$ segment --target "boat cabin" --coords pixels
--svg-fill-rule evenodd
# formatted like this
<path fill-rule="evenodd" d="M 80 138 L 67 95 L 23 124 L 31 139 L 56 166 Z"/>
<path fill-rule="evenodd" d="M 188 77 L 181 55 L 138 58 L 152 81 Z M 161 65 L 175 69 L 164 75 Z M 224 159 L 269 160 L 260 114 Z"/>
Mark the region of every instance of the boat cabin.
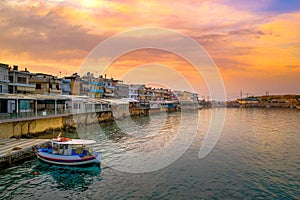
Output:
<path fill-rule="evenodd" d="M 92 148 L 91 144 L 97 143 L 95 142 L 97 141 L 89 140 L 74 139 L 64 138 L 61 138 L 57 139 L 53 139 L 52 142 L 52 154 L 56 154 L 61 155 L 70 156 L 74 155 L 87 156 L 92 152 Z"/>

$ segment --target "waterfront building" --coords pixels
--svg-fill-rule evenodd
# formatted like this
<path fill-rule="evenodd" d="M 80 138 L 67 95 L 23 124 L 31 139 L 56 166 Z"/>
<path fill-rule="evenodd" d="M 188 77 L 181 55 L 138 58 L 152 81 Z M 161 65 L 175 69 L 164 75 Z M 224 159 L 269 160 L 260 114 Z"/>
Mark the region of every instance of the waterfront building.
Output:
<path fill-rule="evenodd" d="M 8 93 L 9 77 L 8 79 L 9 75 L 8 75 L 9 73 L 9 65 L 7 64 L 0 63 L 0 93 Z"/>
<path fill-rule="evenodd" d="M 146 89 L 145 85 L 142 85 L 142 86 L 138 88 L 138 98 L 140 105 L 140 107 L 146 107 L 147 103 L 149 106 L 149 101 L 148 101 L 146 93 Z"/>
<path fill-rule="evenodd" d="M 87 74 L 83 76 L 81 80 L 84 85 L 85 81 L 88 81 L 89 86 L 87 96 L 91 97 L 92 98 L 102 98 L 103 96 L 104 91 L 103 88 L 103 81 L 102 76 L 96 77 L 93 76 L 95 75 L 89 72 Z M 81 87 L 84 88 L 86 87 Z M 82 86 L 84 86 L 83 84 Z"/>
<path fill-rule="evenodd" d="M 174 95 L 172 95 L 174 99 L 175 95 L 179 101 L 188 101 L 199 102 L 199 97 L 197 96 L 200 96 L 196 93 L 185 91 L 180 91 L 176 90 L 175 92 L 174 90 Z"/>
<path fill-rule="evenodd" d="M 248 97 L 244 99 L 240 99 L 236 101 L 241 105 L 249 105 L 253 106 L 257 105 L 260 101 L 260 99 L 256 97 Z"/>
<path fill-rule="evenodd" d="M 134 99 L 140 101 L 142 101 L 146 99 L 145 92 L 146 92 L 146 88 L 145 85 L 137 84 L 133 84 L 129 85 L 129 98 Z"/>
<path fill-rule="evenodd" d="M 164 96 L 162 92 L 162 88 L 154 88 L 152 89 L 153 93 L 153 97 L 152 100 L 155 101 L 163 101 L 164 99 L 164 97 L 162 96 Z"/>
<path fill-rule="evenodd" d="M 104 111 L 110 111 L 110 102 L 106 101 L 102 99 L 97 99 L 91 98 L 88 96 L 74 96 L 72 95 L 68 101 L 66 103 L 66 108 L 70 111 L 68 112 L 73 114 L 88 113 L 92 113 Z"/>
<path fill-rule="evenodd" d="M 84 76 L 83 75 L 82 79 L 90 81 L 89 82 L 89 89 L 88 96 L 92 98 L 102 98 L 103 94 L 103 83 L 99 76 L 98 78 L 94 77 L 94 75 L 89 72 Z"/>
<path fill-rule="evenodd" d="M 115 98 L 129 98 L 129 85 L 123 83 L 123 81 L 119 81 L 114 85 L 115 89 Z"/>
<path fill-rule="evenodd" d="M 88 97 L 89 95 L 92 98 L 102 98 L 103 96 L 103 92 L 104 92 L 102 88 L 102 84 L 104 83 L 100 82 L 93 80 L 95 81 L 91 81 L 90 84 L 90 89 Z"/>
<path fill-rule="evenodd" d="M 104 100 L 110 103 L 111 110 L 115 118 L 120 118 L 130 116 L 132 108 L 134 107 L 130 106 L 132 101 L 133 100 L 122 99 L 117 99 L 109 98 L 111 99 L 106 99 Z"/>
<path fill-rule="evenodd" d="M 67 79 L 63 78 L 62 81 L 61 87 L 62 91 L 62 95 L 70 95 L 71 93 L 71 79 Z"/>
<path fill-rule="evenodd" d="M 80 78 L 79 84 L 80 86 L 80 95 L 84 96 L 88 96 L 90 91 L 90 87 L 89 80 L 85 78 Z"/>
<path fill-rule="evenodd" d="M 171 100 L 171 95 L 172 93 L 170 89 L 160 88 L 154 88 L 153 91 L 154 95 L 153 93 L 153 100 L 162 101 L 167 100 Z"/>
<path fill-rule="evenodd" d="M 273 99 L 269 102 L 274 103 L 279 103 L 284 104 L 285 103 L 289 103 L 289 100 L 285 99 Z"/>
<path fill-rule="evenodd" d="M 195 93 L 192 93 L 192 101 L 200 102 L 199 101 L 199 94 Z"/>
<path fill-rule="evenodd" d="M 56 95 L 56 96 L 51 95 L 27 94 L 0 94 L 0 117 L 2 119 L 22 118 L 27 117 L 34 117 L 54 115 L 66 113 L 66 107 L 65 103 L 70 97 Z"/>
<path fill-rule="evenodd" d="M 174 105 L 176 102 L 171 101 L 174 99 L 176 98 L 172 98 L 172 93 L 170 89 L 145 87 L 147 86 L 143 85 L 136 85 L 132 84 L 129 88 L 129 98 L 137 100 L 140 102 L 140 107 L 146 107 L 151 109 L 152 110 L 162 110 L 160 109 L 167 110 L 163 107 Z M 169 101 L 168 102 L 168 103 L 165 102 Z"/>
<path fill-rule="evenodd" d="M 143 87 L 140 87 L 138 91 L 139 95 L 140 107 L 149 108 L 150 108 L 150 101 L 152 98 L 152 89 L 151 87 L 147 87 L 143 85 Z"/>
<path fill-rule="evenodd" d="M 70 95 L 77 95 L 88 96 L 90 91 L 90 86 L 89 77 L 86 75 L 81 78 L 78 74 L 79 73 L 74 73 L 70 76 L 65 76 L 64 79 L 66 79 L 70 80 Z"/>
<path fill-rule="evenodd" d="M 74 73 L 70 76 L 65 76 L 64 79 L 66 80 L 70 80 L 70 95 L 80 95 L 80 76 L 76 73 Z"/>
<path fill-rule="evenodd" d="M 106 98 L 111 98 L 115 97 L 115 88 L 114 84 L 115 86 L 117 82 L 117 80 L 112 79 L 114 78 L 109 79 L 105 77 L 107 76 L 105 74 L 104 79 L 102 76 L 103 80 L 104 94 L 105 99 Z"/>
<path fill-rule="evenodd" d="M 145 100 L 149 102 L 149 101 L 153 100 L 154 95 L 153 91 L 151 87 L 145 87 L 142 95 Z"/>
<path fill-rule="evenodd" d="M 8 92 L 11 93 L 20 93 L 24 94 L 29 93 L 34 93 L 36 85 L 34 83 L 30 83 L 30 77 L 35 74 L 29 72 L 25 67 L 25 69 L 24 71 L 20 71 L 18 70 L 18 66 L 14 65 L 13 68 L 10 68 L 9 73 L 9 81 Z"/>
<path fill-rule="evenodd" d="M 173 91 L 171 91 L 170 94 L 169 99 L 172 101 L 178 101 L 178 99 L 175 92 Z M 197 95 L 198 97 L 198 94 Z"/>
<path fill-rule="evenodd" d="M 174 90 L 174 95 L 175 95 L 178 101 L 178 106 L 181 109 L 185 108 L 186 109 L 198 109 L 200 107 L 199 103 L 198 94 L 196 93 L 185 91 L 180 91 L 176 90 L 175 92 Z"/>
<path fill-rule="evenodd" d="M 30 82 L 31 84 L 35 84 L 35 89 L 34 93 L 36 94 L 51 95 L 58 95 L 62 94 L 62 90 L 61 87 L 62 83 L 62 79 L 52 75 L 48 74 L 41 73 L 31 74 Z"/>
<path fill-rule="evenodd" d="M 151 88 L 147 88 L 145 85 L 137 84 L 132 84 L 130 85 L 129 86 L 129 98 L 134 99 L 140 101 L 149 101 L 152 96 L 151 93 L 152 93 Z"/>
<path fill-rule="evenodd" d="M 88 97 L 89 95 L 92 98 L 102 98 L 103 96 L 104 91 L 103 88 L 103 83 L 100 78 L 94 78 L 90 80 L 90 88 Z"/>
<path fill-rule="evenodd" d="M 148 89 L 145 85 L 137 84 L 132 84 L 130 85 L 129 86 L 129 98 L 135 100 L 139 101 L 139 107 L 148 108 L 150 107 L 150 101 L 152 97 L 152 89 L 148 87 Z"/>
<path fill-rule="evenodd" d="M 145 87 L 144 85 L 130 84 L 129 87 L 129 97 L 130 99 L 139 100 L 139 88 L 141 87 Z"/>

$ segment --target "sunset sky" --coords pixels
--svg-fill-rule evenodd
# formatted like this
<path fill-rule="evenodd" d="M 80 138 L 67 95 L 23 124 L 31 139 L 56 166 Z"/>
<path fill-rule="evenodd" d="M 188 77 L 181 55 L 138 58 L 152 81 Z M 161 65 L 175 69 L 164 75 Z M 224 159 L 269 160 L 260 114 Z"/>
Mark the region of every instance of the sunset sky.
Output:
<path fill-rule="evenodd" d="M 124 31 L 129 31 L 133 29 L 151 27 L 165 28 L 177 31 L 195 40 L 204 48 L 215 63 L 223 79 L 228 99 L 239 97 L 240 90 L 251 95 L 263 95 L 268 90 L 270 94 L 300 94 L 300 0 L 257 0 L 253 1 L 231 0 L 199 0 L 175 1 L 167 0 L 163 1 L 121 0 L 113 1 L 95 0 L 72 0 L 68 1 L 58 0 L 35 1 L 31 0 L 0 0 L 0 26 L 1 30 L 0 39 L 0 62 L 12 65 L 18 65 L 20 69 L 28 68 L 32 72 L 40 72 L 63 76 L 83 71 L 82 66 L 86 58 L 95 47 L 106 39 Z M 209 95 L 202 78 L 184 58 L 165 51 L 154 49 L 145 49 L 126 53 L 115 60 L 105 72 L 110 77 L 121 78 L 128 83 L 146 83 L 153 82 L 177 89 L 185 89 L 178 79 L 178 74 L 193 86 L 196 92 L 200 93 L 200 97 Z M 99 75 L 100 69 L 95 68 L 94 74 Z M 164 35 L 156 41 L 163 40 Z M 155 76 L 156 80 L 148 79 Z M 165 83 L 158 80 L 168 80 Z M 136 38 L 143 37 L 137 34 Z M 136 73 L 130 74 L 135 69 Z"/>

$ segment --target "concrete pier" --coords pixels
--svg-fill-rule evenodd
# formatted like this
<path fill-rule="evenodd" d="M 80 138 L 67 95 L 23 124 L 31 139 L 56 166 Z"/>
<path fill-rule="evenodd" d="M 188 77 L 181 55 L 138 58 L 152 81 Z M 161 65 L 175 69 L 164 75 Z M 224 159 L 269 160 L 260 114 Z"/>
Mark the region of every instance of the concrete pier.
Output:
<path fill-rule="evenodd" d="M 16 163 L 22 161 L 24 161 L 30 158 L 35 156 L 35 149 L 43 145 L 46 145 L 50 143 L 50 139 L 0 139 L 0 167 L 2 168 L 11 166 Z"/>

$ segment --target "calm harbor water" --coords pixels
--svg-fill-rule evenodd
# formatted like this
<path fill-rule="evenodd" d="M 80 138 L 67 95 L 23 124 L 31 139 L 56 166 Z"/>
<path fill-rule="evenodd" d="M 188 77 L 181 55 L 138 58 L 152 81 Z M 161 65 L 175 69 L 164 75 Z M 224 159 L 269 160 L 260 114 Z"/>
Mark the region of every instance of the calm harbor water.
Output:
<path fill-rule="evenodd" d="M 39 163 L 34 159 L 17 166 L 0 171 L 0 199 L 151 199 L 270 199 L 300 199 L 300 122 L 300 110 L 290 109 L 250 109 L 227 109 L 226 119 L 223 130 L 215 146 L 208 156 L 203 159 L 199 159 L 198 154 L 210 123 L 212 109 L 204 109 L 199 111 L 199 115 L 191 112 L 187 117 L 192 121 L 199 116 L 199 128 L 193 142 L 181 157 L 170 165 L 159 170 L 145 173 L 129 173 L 116 170 L 114 166 L 110 166 L 106 161 L 120 159 L 120 153 L 108 148 L 111 143 L 115 144 L 126 150 L 141 149 L 146 152 L 166 146 L 172 142 L 180 125 L 181 113 L 159 114 L 139 118 L 125 119 L 116 123 L 105 124 L 100 127 L 95 125 L 78 128 L 79 137 L 98 140 L 99 145 L 95 147 L 103 152 L 103 162 L 100 168 L 94 166 L 82 168 L 61 167 Z M 34 172 L 39 172 L 35 176 Z M 74 137 L 75 135 L 67 134 Z"/>

